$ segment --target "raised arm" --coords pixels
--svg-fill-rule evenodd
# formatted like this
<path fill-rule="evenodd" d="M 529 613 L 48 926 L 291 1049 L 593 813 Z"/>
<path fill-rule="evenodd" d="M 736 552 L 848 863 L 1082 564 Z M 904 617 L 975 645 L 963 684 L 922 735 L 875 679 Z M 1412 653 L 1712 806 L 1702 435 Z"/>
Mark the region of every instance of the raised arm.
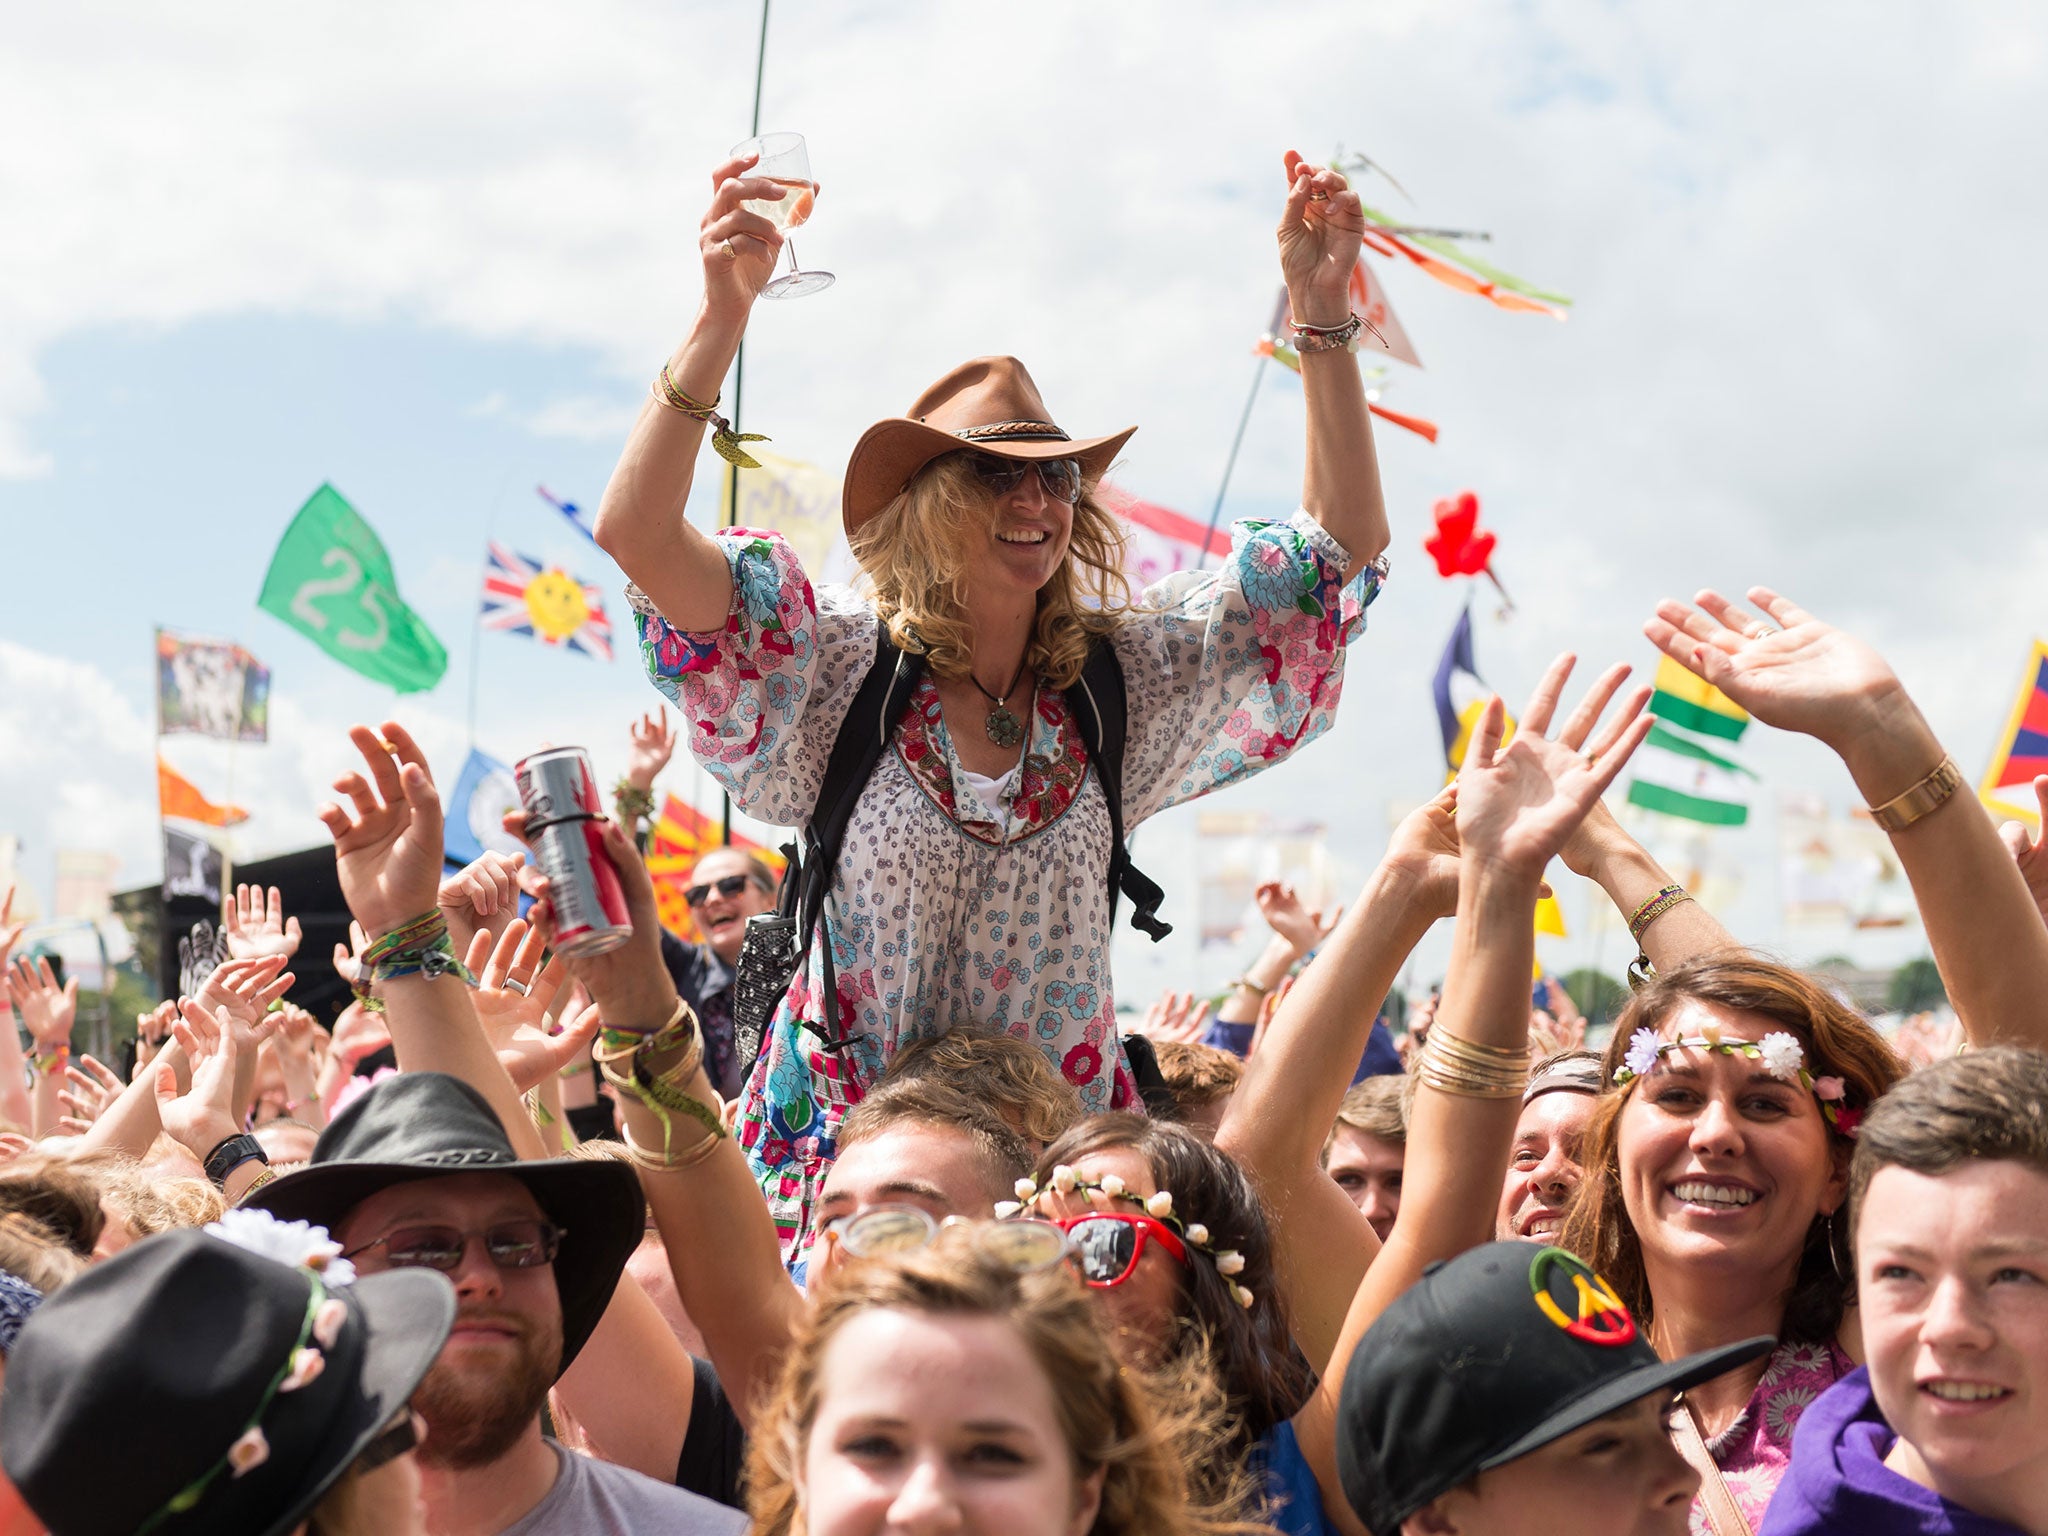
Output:
<path fill-rule="evenodd" d="M 685 1094 L 703 1108 L 702 1115 L 664 1107 L 629 1091 L 618 1094 L 620 1116 L 687 1313 L 696 1322 L 735 1412 L 745 1424 L 769 1390 L 804 1302 L 781 1265 L 777 1231 L 736 1140 L 710 1131 L 722 1104 L 701 1065 L 702 1053 L 684 1030 L 676 1043 L 639 1052 L 639 1069 L 669 1092 Z M 572 972 L 585 982 L 610 1038 L 600 1044 L 600 1054 L 614 1056 L 609 1070 L 630 1080 L 635 1076 L 634 1036 L 650 1036 L 675 1016 L 680 1001 L 662 959 L 652 883 L 628 836 L 614 823 L 605 824 L 605 847 L 619 870 L 634 930 L 630 943 L 608 954 L 573 961 Z M 547 922 L 545 883 L 540 881 L 536 921 Z"/>
<path fill-rule="evenodd" d="M 1348 551 L 1354 572 L 1385 550 L 1389 535 L 1363 379 L 1356 356 L 1342 346 L 1320 352 L 1303 347 L 1301 365 L 1307 421 L 1303 506 Z M 1365 223 L 1359 198 L 1337 171 L 1312 166 L 1291 150 L 1283 160 L 1290 188 L 1278 231 L 1282 268 L 1294 322 L 1326 330 L 1343 325 L 1351 313 L 1349 283 L 1359 257 Z"/>
<path fill-rule="evenodd" d="M 689 525 L 685 512 L 706 422 L 662 400 L 659 385 L 642 407 L 601 503 L 594 537 L 673 625 L 687 631 L 717 630 L 726 622 L 732 591 L 729 565 L 706 535 Z M 746 156 L 726 162 L 713 173 L 713 200 L 699 231 L 705 295 L 688 334 L 667 363 L 667 381 L 681 397 L 704 406 L 716 406 L 756 298 L 772 274 L 783 238 L 768 220 L 740 206 L 746 200 L 779 200 L 784 191 L 770 180 L 745 176 L 755 159 Z"/>
<path fill-rule="evenodd" d="M 1296 1338 L 1311 1363 L 1320 1368 L 1335 1347 L 1350 1301 L 1380 1245 L 1363 1215 L 1320 1166 L 1320 1153 L 1369 1036 L 1379 1001 L 1392 989 L 1404 961 L 1433 923 L 1454 910 L 1458 865 L 1454 786 L 1402 821 L 1386 855 L 1303 977 L 1289 991 L 1231 1099 L 1216 1143 L 1250 1173 L 1267 1204 Z"/>
<path fill-rule="evenodd" d="M 1599 884 L 1626 923 L 1676 883 L 1646 848 L 1624 829 L 1602 800 L 1594 806 L 1561 851 L 1563 862 L 1575 873 Z M 1656 971 L 1663 971 L 1694 957 L 1744 947 L 1697 899 L 1679 902 L 1637 924 L 1631 934 Z"/>
<path fill-rule="evenodd" d="M 1866 803 L 1876 809 L 1913 792 L 1899 813 L 1910 820 L 1889 837 L 1913 890 L 1946 990 L 1972 1044 L 2048 1048 L 2048 932 L 2028 884 L 1987 812 L 1958 773 L 1946 782 L 1944 799 L 1933 775 L 1953 763 L 1891 668 L 1873 649 L 1761 586 L 1748 595 L 1770 618 L 1761 618 L 1712 591 L 1699 593 L 1697 608 L 1666 600 L 1644 628 L 1651 641 L 1767 724 L 1813 736 L 1841 756 Z"/>
<path fill-rule="evenodd" d="M 1511 745 L 1500 747 L 1504 714 L 1498 697 L 1490 701 L 1476 728 L 1459 781 L 1458 828 L 1461 845 L 1454 947 L 1428 1049 L 1416 1068 L 1420 1081 L 1409 1120 L 1401 1213 L 1378 1259 L 1360 1283 L 1317 1389 L 1294 1423 L 1322 1490 L 1326 1511 L 1347 1511 L 1334 1460 L 1336 1408 L 1351 1350 L 1381 1312 L 1432 1264 L 1489 1240 L 1527 1069 L 1530 979 L 1534 957 L 1533 915 L 1545 867 L 1648 731 L 1647 689 L 1637 689 L 1611 722 L 1593 732 L 1626 669 L 1605 673 L 1554 742 L 1547 734 L 1573 658 L 1556 662 L 1538 686 Z"/>

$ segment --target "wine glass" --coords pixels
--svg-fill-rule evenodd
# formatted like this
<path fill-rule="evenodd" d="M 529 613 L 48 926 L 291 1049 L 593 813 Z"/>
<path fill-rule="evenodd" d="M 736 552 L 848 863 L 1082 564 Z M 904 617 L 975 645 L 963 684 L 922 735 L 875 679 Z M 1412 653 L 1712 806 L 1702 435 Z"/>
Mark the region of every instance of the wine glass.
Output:
<path fill-rule="evenodd" d="M 740 206 L 767 219 L 779 229 L 791 230 L 807 221 L 813 209 L 818 187 L 809 168 L 805 139 L 800 133 L 784 132 L 761 135 L 734 147 L 734 157 L 758 155 L 758 162 L 746 175 L 768 179 L 785 189 L 780 200 L 745 200 Z M 829 272 L 799 270 L 793 244 L 785 239 L 791 270 L 765 285 L 762 295 L 778 299 L 804 296 L 830 287 L 836 278 Z"/>

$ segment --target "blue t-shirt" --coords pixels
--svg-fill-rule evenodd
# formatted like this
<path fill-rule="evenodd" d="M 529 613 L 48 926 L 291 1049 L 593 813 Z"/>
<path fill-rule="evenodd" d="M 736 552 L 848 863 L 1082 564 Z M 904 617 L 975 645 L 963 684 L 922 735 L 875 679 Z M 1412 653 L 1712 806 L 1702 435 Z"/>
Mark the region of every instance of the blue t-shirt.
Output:
<path fill-rule="evenodd" d="M 1271 1503 L 1264 1516 L 1282 1536 L 1332 1536 L 1332 1529 L 1324 1515 L 1319 1486 L 1298 1442 L 1292 1423 L 1284 1420 L 1266 1433 L 1254 1446 L 1247 1460 L 1248 1468 L 1261 1485 L 1262 1492 Z"/>

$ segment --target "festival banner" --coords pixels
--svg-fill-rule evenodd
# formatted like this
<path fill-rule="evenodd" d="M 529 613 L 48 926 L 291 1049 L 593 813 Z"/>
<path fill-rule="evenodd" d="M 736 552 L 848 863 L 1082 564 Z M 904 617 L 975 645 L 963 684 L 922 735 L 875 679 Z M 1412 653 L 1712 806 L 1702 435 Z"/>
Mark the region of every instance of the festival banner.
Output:
<path fill-rule="evenodd" d="M 216 901 L 221 899 L 224 873 L 224 851 L 214 839 L 220 834 L 199 822 L 166 819 L 162 824 L 164 872 L 161 889 L 162 899 L 167 902 L 174 898 L 187 897 Z"/>
<path fill-rule="evenodd" d="M 185 636 L 161 627 L 155 631 L 158 680 L 158 735 L 193 733 L 228 740 L 257 743 L 266 742 L 271 674 L 248 651 L 231 642 Z"/>
<path fill-rule="evenodd" d="M 1096 488 L 1099 500 L 1126 523 L 1125 571 L 1134 589 L 1142 590 L 1179 571 L 1202 569 L 1206 556 L 1220 560 L 1230 555 L 1231 543 L 1229 529 L 1208 530 L 1205 525 L 1181 513 L 1139 499 L 1105 481 Z"/>
<path fill-rule="evenodd" d="M 577 503 L 558 498 L 544 486 L 536 486 L 537 494 L 564 517 L 575 529 L 595 546 L 596 542 L 592 514 Z"/>
<path fill-rule="evenodd" d="M 658 820 L 652 830 L 644 858 L 654 886 L 658 918 L 664 928 L 683 942 L 697 942 L 700 938 L 684 895 L 691 873 L 704 856 L 723 845 L 720 823 L 674 795 L 667 795 Z M 730 845 L 733 849 L 759 857 L 780 875 L 787 862 L 780 853 L 735 834 Z"/>
<path fill-rule="evenodd" d="M 1276 880 L 1291 883 L 1311 910 L 1325 905 L 1331 884 L 1325 822 L 1281 817 L 1262 811 L 1203 810 L 1198 815 L 1196 833 L 1198 841 L 1196 894 L 1199 950 L 1205 958 L 1227 954 L 1238 969 L 1253 955 L 1236 956 L 1255 936 L 1263 943 L 1264 926 L 1253 894 L 1261 883 Z"/>
<path fill-rule="evenodd" d="M 394 568 L 382 542 L 358 512 L 330 485 L 323 484 L 299 510 L 281 539 L 264 581 L 257 605 L 293 627 L 342 664 L 403 694 L 434 688 L 447 669 L 447 652 L 425 623 L 399 596 Z"/>
<path fill-rule="evenodd" d="M 444 820 L 444 861 L 450 868 L 460 868 L 478 859 L 486 850 L 510 854 L 524 853 L 525 845 L 502 827 L 505 814 L 519 809 L 521 804 L 512 769 L 472 747 L 447 805 Z"/>
<path fill-rule="evenodd" d="M 1789 927 L 1867 930 L 1901 928 L 1918 921 L 1917 909 L 1910 887 L 1888 837 L 1860 806 L 1846 818 L 1834 818 L 1824 800 L 1809 794 L 1787 794 L 1780 797 L 1778 813 L 1780 884 L 1784 919 Z"/>
<path fill-rule="evenodd" d="M 2040 819 L 2039 803 L 2032 788 L 2034 778 L 2048 773 L 2048 642 L 2034 640 L 2023 678 L 2001 737 L 1978 789 L 1981 801 L 1996 815 L 2018 819 L 2037 827 Z"/>
<path fill-rule="evenodd" d="M 487 544 L 487 560 L 481 597 L 481 625 L 485 630 L 522 635 L 605 661 L 613 659 L 611 622 L 603 610 L 600 589 L 577 579 L 559 566 L 545 565 L 493 541 Z"/>
<path fill-rule="evenodd" d="M 1382 350 L 1396 360 L 1419 369 L 1423 366 L 1381 285 L 1362 254 L 1351 276 L 1349 288 L 1354 310 L 1370 328 L 1358 338 L 1361 348 Z"/>
<path fill-rule="evenodd" d="M 248 820 L 248 812 L 240 807 L 231 805 L 224 806 L 213 803 L 192 783 L 174 770 L 160 757 L 157 764 L 160 805 L 160 813 L 164 818 L 189 821 L 217 828 L 232 826 Z"/>
<path fill-rule="evenodd" d="M 851 584 L 859 570 L 845 539 L 840 506 L 843 477 L 807 463 L 756 450 L 759 467 L 721 477 L 721 514 L 725 525 L 780 532 L 813 584 Z"/>

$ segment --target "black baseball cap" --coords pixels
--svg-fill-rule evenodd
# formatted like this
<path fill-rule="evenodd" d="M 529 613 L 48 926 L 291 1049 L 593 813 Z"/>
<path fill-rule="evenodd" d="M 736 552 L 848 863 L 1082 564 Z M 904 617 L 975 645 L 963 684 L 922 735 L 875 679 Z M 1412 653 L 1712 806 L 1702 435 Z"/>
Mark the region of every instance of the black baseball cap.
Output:
<path fill-rule="evenodd" d="M 1644 1397 L 1681 1391 L 1770 1352 L 1777 1340 L 1765 1335 L 1668 1362 L 1660 1359 L 1613 1288 L 1575 1256 L 1560 1248 L 1527 1242 L 1495 1242 L 1434 1265 L 1369 1328 L 1352 1355 L 1340 1396 L 1337 1451 L 1341 1483 L 1353 1510 L 1375 1536 L 1394 1536 L 1407 1516 L 1481 1472 L 1500 1467 Z"/>

